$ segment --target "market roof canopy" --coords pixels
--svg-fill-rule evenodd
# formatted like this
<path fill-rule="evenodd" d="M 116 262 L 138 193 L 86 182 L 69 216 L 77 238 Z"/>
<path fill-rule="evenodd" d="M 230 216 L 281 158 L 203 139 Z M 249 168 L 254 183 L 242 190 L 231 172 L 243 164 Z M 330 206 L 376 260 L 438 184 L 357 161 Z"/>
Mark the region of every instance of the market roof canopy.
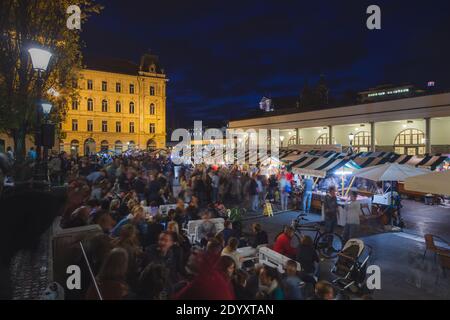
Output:
<path fill-rule="evenodd" d="M 450 195 L 450 170 L 442 172 L 434 172 L 422 175 L 411 177 L 405 180 L 405 184 L 404 186 L 406 190 L 427 193 L 442 195 Z"/>
<path fill-rule="evenodd" d="M 396 163 L 384 163 L 386 164 L 371 167 L 363 168 L 355 171 L 354 176 L 359 178 L 363 178 L 374 181 L 405 181 L 407 178 L 419 175 L 422 175 L 430 172 L 429 170 L 421 168 L 417 168 L 409 165 L 403 165 Z"/>
<path fill-rule="evenodd" d="M 324 157 L 305 157 L 301 162 L 291 167 L 293 173 L 303 175 L 318 177 L 322 178 L 339 170 L 339 169 L 348 168 L 352 170 L 360 167 L 349 158 L 340 158 L 332 157 L 328 158 Z"/>

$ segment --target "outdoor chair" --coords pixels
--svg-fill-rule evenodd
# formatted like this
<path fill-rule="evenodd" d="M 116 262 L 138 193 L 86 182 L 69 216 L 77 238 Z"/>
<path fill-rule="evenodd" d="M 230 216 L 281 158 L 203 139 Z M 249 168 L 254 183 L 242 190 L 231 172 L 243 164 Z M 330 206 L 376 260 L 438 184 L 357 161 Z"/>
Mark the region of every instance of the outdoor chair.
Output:
<path fill-rule="evenodd" d="M 444 277 L 447 278 L 446 270 L 450 270 L 450 254 L 445 254 L 441 252 L 438 252 L 437 254 L 440 266 Z M 438 283 L 439 279 L 439 272 L 437 272 L 436 279 L 436 284 Z"/>
<path fill-rule="evenodd" d="M 436 236 L 431 234 L 427 234 L 424 236 L 425 240 L 425 244 L 426 246 L 425 251 L 423 256 L 423 260 L 424 260 L 428 251 L 430 251 L 434 253 L 434 259 L 436 263 L 437 254 L 450 254 L 450 249 L 443 248 L 435 245 L 435 239 L 437 239 L 444 243 L 448 244 L 448 242 L 444 239 L 438 236 Z"/>

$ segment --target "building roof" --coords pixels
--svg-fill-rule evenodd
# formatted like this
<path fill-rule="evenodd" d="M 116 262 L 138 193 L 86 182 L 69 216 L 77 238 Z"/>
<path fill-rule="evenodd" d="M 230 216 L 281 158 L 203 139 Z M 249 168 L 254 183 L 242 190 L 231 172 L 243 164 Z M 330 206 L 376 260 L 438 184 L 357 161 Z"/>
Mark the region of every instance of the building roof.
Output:
<path fill-rule="evenodd" d="M 127 60 L 123 59 L 101 56 L 87 55 L 83 57 L 83 65 L 86 69 L 109 72 L 122 74 L 133 75 L 138 75 L 140 71 L 147 72 L 152 72 L 160 74 L 164 73 L 163 69 L 160 66 L 158 56 L 150 54 L 144 54 L 140 60 L 140 64 Z M 154 67 L 154 70 L 150 69 Z"/>
<path fill-rule="evenodd" d="M 107 57 L 93 56 L 84 56 L 83 59 L 83 64 L 86 69 L 116 73 L 132 75 L 137 75 L 139 70 L 139 65 L 133 62 L 126 60 L 114 58 Z"/>

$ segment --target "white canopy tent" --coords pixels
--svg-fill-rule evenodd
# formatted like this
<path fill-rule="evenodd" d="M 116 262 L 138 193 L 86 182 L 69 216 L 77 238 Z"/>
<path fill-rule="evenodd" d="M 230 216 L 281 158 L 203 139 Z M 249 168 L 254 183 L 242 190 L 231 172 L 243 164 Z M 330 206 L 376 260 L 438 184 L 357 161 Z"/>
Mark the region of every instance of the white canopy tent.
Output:
<path fill-rule="evenodd" d="M 429 173 L 429 170 L 408 165 L 401 165 L 397 163 L 384 163 L 386 164 L 363 168 L 355 171 L 354 176 L 359 178 L 363 178 L 374 181 L 404 181 L 408 178 Z"/>
<path fill-rule="evenodd" d="M 450 195 L 450 170 L 442 172 L 434 172 L 422 175 L 411 177 L 405 180 L 405 189 L 411 191 L 435 194 L 440 195 Z"/>

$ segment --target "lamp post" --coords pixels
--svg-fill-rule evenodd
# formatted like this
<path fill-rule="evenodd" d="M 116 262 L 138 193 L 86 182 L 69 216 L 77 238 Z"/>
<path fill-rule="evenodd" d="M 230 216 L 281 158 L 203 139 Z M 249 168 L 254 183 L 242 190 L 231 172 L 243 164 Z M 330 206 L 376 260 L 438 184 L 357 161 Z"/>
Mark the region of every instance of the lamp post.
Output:
<path fill-rule="evenodd" d="M 51 104 L 47 102 L 43 102 L 41 105 L 44 117 L 44 123 L 46 124 L 41 125 L 41 140 L 45 134 L 42 133 L 46 132 L 52 134 L 54 134 L 54 125 L 48 123 L 48 118 L 50 113 L 52 109 L 52 104 Z M 47 142 L 40 141 L 43 146 L 43 171 L 45 179 L 49 178 L 48 177 L 48 148 L 49 146 Z M 44 126 L 45 128 L 47 130 L 44 130 Z"/>
<path fill-rule="evenodd" d="M 352 133 L 351 132 L 348 136 L 348 137 L 350 144 L 349 153 L 352 154 L 353 152 L 352 147 L 355 135 Z"/>
<path fill-rule="evenodd" d="M 37 73 L 38 77 L 37 78 L 37 101 L 36 120 L 35 139 L 37 158 L 36 172 L 35 176 L 39 179 L 39 169 L 40 163 L 42 159 L 41 153 L 42 139 L 42 132 L 41 125 L 42 117 L 41 110 L 43 110 L 44 105 L 40 103 L 42 99 L 43 81 L 43 73 L 46 72 L 50 59 L 52 55 L 49 51 L 43 49 L 37 48 L 30 48 L 28 51 L 30 55 L 33 68 Z M 51 110 L 51 104 L 50 107 Z M 47 108 L 47 106 L 44 107 Z"/>

